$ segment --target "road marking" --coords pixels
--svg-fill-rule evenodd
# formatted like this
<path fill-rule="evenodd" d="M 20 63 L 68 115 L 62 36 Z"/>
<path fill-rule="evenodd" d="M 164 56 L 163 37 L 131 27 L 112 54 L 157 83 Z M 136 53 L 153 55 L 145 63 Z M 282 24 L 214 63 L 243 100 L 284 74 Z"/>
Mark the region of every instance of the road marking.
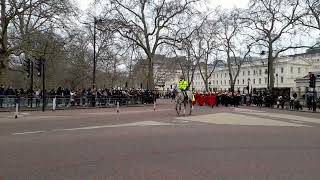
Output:
<path fill-rule="evenodd" d="M 44 133 L 47 131 L 36 131 L 32 132 L 28 132 L 16 133 L 12 133 L 12 135 L 21 135 L 34 134 L 40 133 Z"/>
<path fill-rule="evenodd" d="M 149 109 L 142 111 L 129 111 L 121 110 L 121 107 L 120 109 L 120 114 L 130 114 L 141 113 L 150 112 L 154 112 L 154 110 Z M 102 115 L 115 114 L 119 114 L 115 112 L 97 112 L 95 113 L 82 113 L 80 114 L 87 115 Z M 174 109 L 160 109 L 156 110 L 156 112 L 169 111 L 174 111 Z"/>
<path fill-rule="evenodd" d="M 250 112 L 255 113 L 253 112 L 259 113 L 263 113 L 266 111 L 260 111 L 251 109 L 239 108 L 234 108 L 234 111 L 239 112 Z"/>
<path fill-rule="evenodd" d="M 31 113 L 24 113 L 22 112 L 19 114 L 24 115 L 31 115 Z"/>
<path fill-rule="evenodd" d="M 72 131 L 83 130 L 100 129 L 107 128 L 122 127 L 126 127 L 143 126 L 162 126 L 171 125 L 173 124 L 159 122 L 153 121 L 141 121 L 143 122 L 139 122 L 124 124 L 113 125 L 95 126 L 91 126 L 78 128 L 60 129 L 56 129 L 52 131 Z"/>
<path fill-rule="evenodd" d="M 153 126 L 166 126 L 173 125 L 175 124 L 159 122 L 155 121 L 142 121 L 140 122 L 131 123 L 125 124 L 109 125 L 97 126 L 92 126 L 76 128 L 58 129 L 51 130 L 47 131 L 40 131 L 28 132 L 16 133 L 12 133 L 12 135 L 24 135 L 42 133 L 56 132 L 69 131 L 88 130 L 97 129 L 109 128 L 124 127 L 134 127 L 138 126 L 142 127 Z"/>
<path fill-rule="evenodd" d="M 57 119 L 58 118 L 67 118 L 72 116 L 61 116 L 57 115 L 59 116 L 29 116 L 25 118 L 28 119 L 34 120 L 39 119 L 48 119 L 53 118 Z"/>
<path fill-rule="evenodd" d="M 204 115 L 189 117 L 180 117 L 176 119 L 182 120 L 186 120 L 205 123 L 213 124 L 228 125 L 239 125 L 260 126 L 269 126 L 300 127 L 311 127 L 305 125 L 280 121 L 265 118 L 249 116 L 237 114 L 227 113 L 218 113 L 214 114 Z"/>

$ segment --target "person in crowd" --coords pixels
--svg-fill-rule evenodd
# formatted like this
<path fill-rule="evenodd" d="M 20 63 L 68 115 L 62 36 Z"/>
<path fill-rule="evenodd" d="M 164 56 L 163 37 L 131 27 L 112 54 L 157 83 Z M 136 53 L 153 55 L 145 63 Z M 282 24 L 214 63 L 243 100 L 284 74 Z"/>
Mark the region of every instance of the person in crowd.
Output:
<path fill-rule="evenodd" d="M 73 90 L 71 90 L 70 93 L 70 104 L 71 106 L 75 106 L 75 104 L 76 92 Z"/>
<path fill-rule="evenodd" d="M 5 95 L 7 98 L 7 104 L 9 107 L 13 107 L 14 105 L 14 100 L 15 92 L 11 86 L 9 86 L 5 91 Z"/>
<path fill-rule="evenodd" d="M 40 107 L 41 94 L 41 90 L 39 88 L 35 93 L 36 103 L 36 107 Z"/>
<path fill-rule="evenodd" d="M 3 105 L 5 97 L 5 90 L 4 85 L 1 84 L 0 89 L 0 108 L 3 108 Z"/>

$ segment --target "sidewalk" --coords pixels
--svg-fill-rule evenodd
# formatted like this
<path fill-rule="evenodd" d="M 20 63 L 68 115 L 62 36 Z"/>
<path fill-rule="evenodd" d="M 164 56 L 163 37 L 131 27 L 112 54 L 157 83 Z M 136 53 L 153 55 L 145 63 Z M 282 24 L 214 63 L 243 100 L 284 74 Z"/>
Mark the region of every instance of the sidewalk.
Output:
<path fill-rule="evenodd" d="M 292 112 L 299 112 L 314 113 L 320 113 L 320 109 L 318 108 L 317 107 L 316 112 L 313 112 L 312 108 L 310 111 L 308 108 L 304 107 L 303 106 L 302 110 L 298 110 L 292 109 L 290 111 L 289 107 L 286 106 L 282 109 L 281 107 L 277 108 L 276 105 L 273 107 L 264 107 L 266 106 L 259 107 L 255 105 L 246 106 L 244 105 L 241 107 L 252 107 L 260 109 L 269 109 L 278 110 Z"/>

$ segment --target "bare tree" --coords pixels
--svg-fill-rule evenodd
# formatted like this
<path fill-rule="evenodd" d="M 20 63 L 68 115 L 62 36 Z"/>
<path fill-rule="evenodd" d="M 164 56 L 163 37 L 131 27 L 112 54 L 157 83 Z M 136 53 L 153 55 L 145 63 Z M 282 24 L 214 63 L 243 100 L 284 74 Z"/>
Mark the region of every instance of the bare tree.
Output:
<path fill-rule="evenodd" d="M 238 9 L 234 9 L 229 12 L 226 12 L 220 15 L 219 19 L 219 23 L 221 28 L 221 30 L 218 36 L 219 36 L 220 41 L 222 48 L 221 52 L 226 55 L 226 64 L 228 68 L 231 88 L 231 92 L 234 92 L 235 88 L 235 84 L 240 72 L 242 66 L 245 61 L 247 61 L 250 54 L 253 42 L 248 42 L 247 37 L 248 35 L 243 32 L 248 32 L 243 25 L 242 19 L 240 17 L 241 13 Z"/>
<path fill-rule="evenodd" d="M 218 42 L 218 37 L 217 39 L 218 31 L 217 23 L 215 20 L 211 19 L 207 19 L 203 24 L 199 30 L 194 34 L 195 38 L 195 46 L 193 46 L 192 50 L 193 54 L 198 61 L 198 68 L 205 85 L 206 91 L 209 91 L 209 81 L 218 64 L 219 64 L 219 60 L 216 57 L 216 51 L 219 45 Z"/>
<path fill-rule="evenodd" d="M 89 37 L 85 35 L 86 31 L 80 31 L 73 39 L 73 40 L 68 43 L 65 48 L 66 59 L 65 66 L 65 71 L 64 76 L 65 78 L 63 80 L 64 84 L 71 85 L 71 88 L 80 87 L 84 88 L 85 87 L 86 87 L 88 82 L 91 77 L 91 73 L 92 61 L 91 62 L 92 52 L 87 48 L 90 44 L 90 37 Z M 57 76 L 62 76 L 59 74 L 57 74 Z"/>
<path fill-rule="evenodd" d="M 207 17 L 203 13 L 199 12 L 194 12 L 193 16 L 183 25 L 175 32 L 175 41 L 169 43 L 167 49 L 170 49 L 169 56 L 174 56 L 176 59 L 176 63 L 178 64 L 181 71 L 182 75 L 189 83 L 189 87 L 193 84 L 194 76 L 196 69 L 197 69 L 202 56 L 199 54 L 203 51 L 197 51 L 198 41 L 196 34 L 200 32 L 200 30 L 204 25 L 207 21 Z"/>
<path fill-rule="evenodd" d="M 180 68 L 183 77 L 189 82 L 189 86 L 187 89 L 193 84 L 194 76 L 196 69 L 198 66 L 198 59 L 193 56 L 192 54 L 192 50 L 191 37 L 183 39 L 179 44 L 176 44 L 172 49 L 172 51 L 177 59 L 177 63 L 179 66 L 179 70 Z M 181 58 L 184 57 L 186 58 Z"/>
<path fill-rule="evenodd" d="M 32 39 L 32 35 L 42 30 L 46 30 L 52 28 L 55 24 L 62 19 L 61 16 L 66 19 L 65 15 L 69 13 L 71 8 L 73 7 L 68 0 L 58 1 L 60 0 L 1 0 L 1 13 L 0 50 L 0 74 L 1 78 L 3 78 L 3 73 L 8 69 L 9 56 L 12 54 L 16 54 L 25 53 L 30 50 L 30 46 Z"/>
<path fill-rule="evenodd" d="M 320 30 L 320 1 L 318 0 L 303 0 L 301 4 L 301 6 L 305 11 L 305 15 L 300 21 L 302 24 L 303 25 L 313 29 Z"/>
<path fill-rule="evenodd" d="M 290 49 L 296 48 L 300 47 L 297 45 L 287 44 L 288 40 L 294 36 L 294 26 L 301 17 L 302 13 L 299 8 L 299 0 L 252 0 L 249 9 L 248 17 L 244 19 L 251 23 L 250 29 L 256 32 L 252 37 L 257 41 L 259 45 L 264 49 L 261 54 L 267 53 L 268 65 L 268 89 L 271 90 L 274 88 L 275 75 L 274 68 L 274 63 L 276 58 L 282 53 Z"/>
<path fill-rule="evenodd" d="M 107 6 L 107 10 L 108 14 L 106 16 L 111 24 L 108 26 L 113 28 L 113 30 L 126 39 L 135 43 L 138 47 L 142 48 L 148 60 L 147 89 L 154 89 L 154 59 L 158 48 L 162 45 L 174 39 L 172 31 L 174 31 L 186 21 L 188 20 L 188 12 L 192 11 L 191 4 L 200 0 L 183 0 L 185 1 L 175 0 L 170 1 L 164 0 L 114 0 L 110 0 L 110 2 Z"/>

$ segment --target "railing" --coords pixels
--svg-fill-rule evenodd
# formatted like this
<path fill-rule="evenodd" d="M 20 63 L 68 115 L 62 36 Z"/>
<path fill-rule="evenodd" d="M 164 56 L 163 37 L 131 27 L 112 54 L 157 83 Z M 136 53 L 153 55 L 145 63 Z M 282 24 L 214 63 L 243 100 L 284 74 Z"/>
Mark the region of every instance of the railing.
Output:
<path fill-rule="evenodd" d="M 119 101 L 119 106 L 127 106 L 143 104 L 149 104 L 154 102 L 154 96 L 150 95 L 149 96 L 143 95 L 138 96 L 81 96 L 83 97 L 75 96 L 49 96 L 45 97 L 45 105 L 46 109 L 52 109 L 54 104 L 54 98 L 55 100 L 55 109 L 81 108 L 98 107 L 112 107 L 116 106 Z M 12 111 L 18 103 L 20 110 L 40 110 L 43 104 L 43 101 L 41 97 L 21 96 L 0 96 L 0 108 L 11 111 Z"/>

